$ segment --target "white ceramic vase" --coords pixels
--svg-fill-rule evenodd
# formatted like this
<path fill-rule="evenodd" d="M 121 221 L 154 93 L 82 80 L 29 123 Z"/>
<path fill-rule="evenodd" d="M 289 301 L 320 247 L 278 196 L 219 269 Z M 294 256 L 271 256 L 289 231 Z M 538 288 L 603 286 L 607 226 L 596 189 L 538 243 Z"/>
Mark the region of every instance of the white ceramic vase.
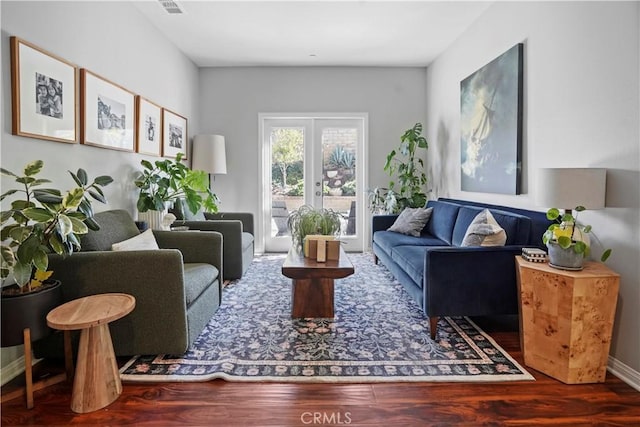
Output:
<path fill-rule="evenodd" d="M 157 230 L 164 230 L 164 223 L 163 225 L 164 218 L 167 214 L 168 211 L 166 207 L 163 211 L 151 210 L 144 212 L 138 212 L 138 221 L 145 221 L 150 229 Z"/>

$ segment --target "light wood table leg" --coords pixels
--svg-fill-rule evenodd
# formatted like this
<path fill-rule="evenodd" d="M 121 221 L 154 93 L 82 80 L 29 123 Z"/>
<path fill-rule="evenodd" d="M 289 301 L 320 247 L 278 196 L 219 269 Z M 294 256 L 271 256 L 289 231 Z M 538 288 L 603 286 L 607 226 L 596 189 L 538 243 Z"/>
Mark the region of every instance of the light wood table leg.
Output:
<path fill-rule="evenodd" d="M 33 392 L 32 363 L 32 358 L 31 337 L 29 328 L 25 328 L 23 332 L 24 353 L 25 363 L 25 383 L 26 405 L 28 409 L 32 409 L 34 406 Z"/>
<path fill-rule="evenodd" d="M 107 406 L 118 398 L 122 391 L 122 386 L 118 370 L 108 325 L 104 323 L 93 327 L 82 329 L 79 343 L 77 363 L 74 381 L 71 408 L 75 413 L 85 413 L 97 410 Z"/>
<path fill-rule="evenodd" d="M 25 375 L 25 386 L 5 394 L 2 394 L 1 399 L 2 403 L 24 396 L 26 403 L 26 407 L 31 410 L 34 406 L 34 392 L 55 384 L 65 381 L 71 378 L 68 374 L 70 371 L 67 365 L 67 372 L 49 377 L 38 381 L 33 382 L 32 352 L 31 335 L 29 327 L 23 330 L 23 337 L 25 368 L 24 377 Z M 65 352 L 69 349 L 69 354 L 71 354 L 70 338 L 69 341 L 65 340 Z M 71 363 L 71 372 L 73 367 Z"/>

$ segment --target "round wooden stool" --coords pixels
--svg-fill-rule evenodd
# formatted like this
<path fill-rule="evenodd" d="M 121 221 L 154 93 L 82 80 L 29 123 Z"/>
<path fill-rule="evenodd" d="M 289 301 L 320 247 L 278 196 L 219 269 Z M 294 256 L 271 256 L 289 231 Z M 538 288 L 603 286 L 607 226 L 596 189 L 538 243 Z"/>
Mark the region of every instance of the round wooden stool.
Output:
<path fill-rule="evenodd" d="M 71 404 L 71 409 L 77 413 L 84 413 L 101 409 L 116 400 L 122 391 L 122 387 L 109 330 L 108 323 L 121 318 L 130 313 L 135 308 L 135 298 L 130 295 L 119 293 L 110 293 L 89 296 L 70 301 L 50 311 L 47 317 L 47 322 L 50 327 L 60 330 L 81 330 Z"/>

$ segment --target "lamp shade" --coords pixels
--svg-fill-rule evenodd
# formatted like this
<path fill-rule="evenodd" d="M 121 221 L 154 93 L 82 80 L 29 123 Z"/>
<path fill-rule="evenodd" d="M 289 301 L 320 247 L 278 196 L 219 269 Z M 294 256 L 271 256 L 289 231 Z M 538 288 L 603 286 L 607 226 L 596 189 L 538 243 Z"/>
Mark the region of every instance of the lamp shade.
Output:
<path fill-rule="evenodd" d="M 225 139 L 223 135 L 196 135 L 193 140 L 192 155 L 192 169 L 205 171 L 210 174 L 227 174 Z"/>
<path fill-rule="evenodd" d="M 549 208 L 573 209 L 578 206 L 583 206 L 589 210 L 605 208 L 606 178 L 606 169 L 600 168 L 543 168 L 538 170 L 536 198 L 536 205 Z"/>

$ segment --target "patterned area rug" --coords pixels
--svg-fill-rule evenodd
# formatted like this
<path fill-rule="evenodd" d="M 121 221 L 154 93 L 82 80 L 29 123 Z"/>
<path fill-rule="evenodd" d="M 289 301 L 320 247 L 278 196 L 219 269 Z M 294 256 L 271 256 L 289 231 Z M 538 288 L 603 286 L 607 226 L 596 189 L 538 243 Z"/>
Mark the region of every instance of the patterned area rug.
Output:
<path fill-rule="evenodd" d="M 374 265 L 370 253 L 348 255 L 357 273 L 347 278 L 335 281 L 335 318 L 290 319 L 291 281 L 280 274 L 284 255 L 267 255 L 256 258 L 242 279 L 230 283 L 223 291 L 222 305 L 190 349 L 183 355 L 138 356 L 131 359 L 120 371 L 124 381 L 205 381 L 217 378 L 234 381 L 331 382 L 471 381 L 506 381 L 534 379 L 486 334 L 468 318 L 440 318 L 436 341 L 430 339 L 428 321 L 418 306 L 384 267 Z"/>

